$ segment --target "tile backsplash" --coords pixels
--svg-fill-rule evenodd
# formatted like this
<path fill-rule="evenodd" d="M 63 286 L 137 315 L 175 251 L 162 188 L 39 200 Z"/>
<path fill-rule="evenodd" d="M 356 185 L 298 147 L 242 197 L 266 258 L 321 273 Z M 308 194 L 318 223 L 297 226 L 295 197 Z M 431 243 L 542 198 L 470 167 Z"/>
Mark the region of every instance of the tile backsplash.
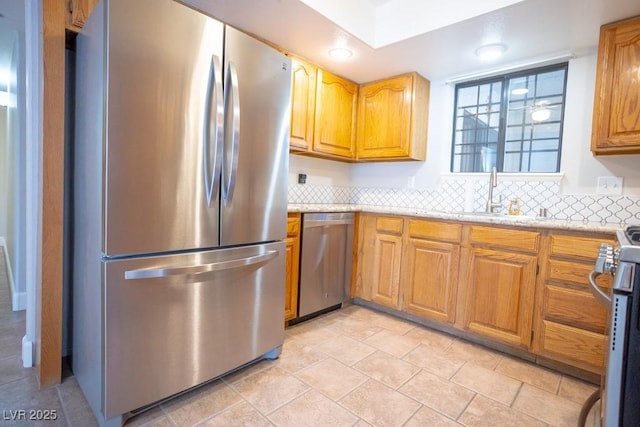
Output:
<path fill-rule="evenodd" d="M 449 212 L 480 211 L 484 210 L 488 192 L 487 182 L 485 178 L 444 178 L 436 190 L 414 189 L 347 187 L 290 184 L 288 190 L 289 203 L 298 204 L 348 204 L 410 208 Z M 494 190 L 494 201 L 502 196 L 502 210 L 507 211 L 510 200 L 517 197 L 521 200 L 521 211 L 523 215 L 536 216 L 541 208 L 546 208 L 548 216 L 555 219 L 620 225 L 625 224 L 640 224 L 640 197 L 632 196 L 613 196 L 561 194 L 559 181 L 512 180 L 502 179 Z"/>

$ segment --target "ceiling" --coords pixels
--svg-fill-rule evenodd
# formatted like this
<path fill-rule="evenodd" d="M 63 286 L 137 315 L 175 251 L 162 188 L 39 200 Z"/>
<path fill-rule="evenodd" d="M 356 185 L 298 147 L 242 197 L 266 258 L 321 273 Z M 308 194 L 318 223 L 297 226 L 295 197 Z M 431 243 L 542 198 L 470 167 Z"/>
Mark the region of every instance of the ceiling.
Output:
<path fill-rule="evenodd" d="M 207 10 L 218 18 L 281 47 L 338 74 L 360 83 L 379 79 L 410 71 L 416 71 L 434 81 L 451 79 L 473 73 L 480 73 L 525 63 L 531 63 L 558 56 L 574 55 L 578 56 L 593 52 L 597 45 L 600 25 L 625 18 L 640 15 L 640 0 L 471 0 L 475 3 L 484 4 L 516 3 L 468 18 L 468 11 L 459 13 L 457 22 L 426 32 L 415 29 L 431 14 L 415 5 L 431 4 L 431 0 L 241 0 L 228 1 L 208 0 L 181 0 Z M 24 31 L 24 0 L 0 0 L 0 70 L 9 62 L 15 33 Z M 376 47 L 358 37 L 353 25 L 380 25 L 391 13 L 396 17 L 391 30 L 403 29 L 393 36 L 398 40 Z M 473 53 L 481 44 L 500 42 L 507 45 L 507 50 L 501 59 L 493 62 L 483 62 Z M 343 12 L 340 26 L 304 2 L 311 3 L 326 3 Z M 342 43 L 354 51 L 354 55 L 347 61 L 338 62 L 330 58 L 326 52 L 337 43 Z M 470 0 L 436 0 L 438 17 L 452 13 L 442 11 L 443 4 L 460 11 Z M 405 27 L 410 27 L 415 34 L 408 37 Z M 397 22 L 397 16 L 404 17 L 402 23 Z"/>
<path fill-rule="evenodd" d="M 182 0 L 210 11 L 217 18 L 264 39 L 338 74 L 360 83 L 379 79 L 414 70 L 434 81 L 446 80 L 463 75 L 483 72 L 524 63 L 531 63 L 559 56 L 578 56 L 596 51 L 600 25 L 640 14 L 640 0 L 526 0 L 443 27 L 376 48 L 358 38 L 345 24 L 338 25 L 300 0 L 237 0 L 225 2 L 210 0 Z M 490 63 L 481 61 L 475 54 L 475 50 L 484 43 L 502 42 L 509 47 L 501 59 Z M 411 3 L 416 0 L 323 0 L 330 3 L 338 2 L 348 13 L 354 13 L 349 7 L 365 2 L 374 9 Z M 337 43 L 345 44 L 355 53 L 348 61 L 338 62 L 331 59 L 326 52 Z M 406 10 L 407 27 L 415 16 L 419 19 L 424 16 Z M 458 8 L 460 0 L 443 1 Z M 364 7 L 360 12 L 370 17 L 371 13 Z"/>

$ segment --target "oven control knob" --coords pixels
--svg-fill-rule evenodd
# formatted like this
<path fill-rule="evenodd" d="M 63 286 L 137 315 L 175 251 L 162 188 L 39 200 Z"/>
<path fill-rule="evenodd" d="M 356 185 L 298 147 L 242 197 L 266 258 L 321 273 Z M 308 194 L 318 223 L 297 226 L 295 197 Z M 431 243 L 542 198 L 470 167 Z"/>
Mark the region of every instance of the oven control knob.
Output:
<path fill-rule="evenodd" d="M 602 274 L 609 274 L 613 275 L 615 272 L 617 261 L 617 252 L 611 245 L 602 243 L 600 247 L 598 256 L 595 263 L 595 272 Z"/>

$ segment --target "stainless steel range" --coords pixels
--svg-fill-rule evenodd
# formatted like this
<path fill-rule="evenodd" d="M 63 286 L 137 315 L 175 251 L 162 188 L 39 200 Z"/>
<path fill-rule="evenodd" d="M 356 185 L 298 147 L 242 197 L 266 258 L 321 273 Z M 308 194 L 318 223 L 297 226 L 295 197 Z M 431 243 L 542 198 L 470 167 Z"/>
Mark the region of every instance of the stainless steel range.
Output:
<path fill-rule="evenodd" d="M 631 226 L 617 232 L 617 239 L 619 243 L 615 248 L 604 243 L 601 247 L 595 268 L 589 279 L 595 294 L 601 302 L 610 304 L 611 312 L 608 341 L 607 364 L 602 393 L 603 423 L 604 427 L 625 426 L 640 426 L 640 325 L 639 321 L 640 303 L 640 274 L 636 274 L 640 260 L 640 226 Z M 614 278 L 611 295 L 605 294 L 595 283 L 595 277 L 601 274 L 612 274 Z"/>

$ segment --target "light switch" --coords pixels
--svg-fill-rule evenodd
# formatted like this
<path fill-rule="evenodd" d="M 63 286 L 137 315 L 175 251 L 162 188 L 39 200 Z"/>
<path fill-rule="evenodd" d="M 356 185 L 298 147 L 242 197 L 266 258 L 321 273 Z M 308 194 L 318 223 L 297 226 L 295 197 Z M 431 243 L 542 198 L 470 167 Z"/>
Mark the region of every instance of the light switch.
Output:
<path fill-rule="evenodd" d="M 622 195 L 623 177 L 609 176 L 599 176 L 597 179 L 597 189 L 596 193 L 602 195 Z"/>

